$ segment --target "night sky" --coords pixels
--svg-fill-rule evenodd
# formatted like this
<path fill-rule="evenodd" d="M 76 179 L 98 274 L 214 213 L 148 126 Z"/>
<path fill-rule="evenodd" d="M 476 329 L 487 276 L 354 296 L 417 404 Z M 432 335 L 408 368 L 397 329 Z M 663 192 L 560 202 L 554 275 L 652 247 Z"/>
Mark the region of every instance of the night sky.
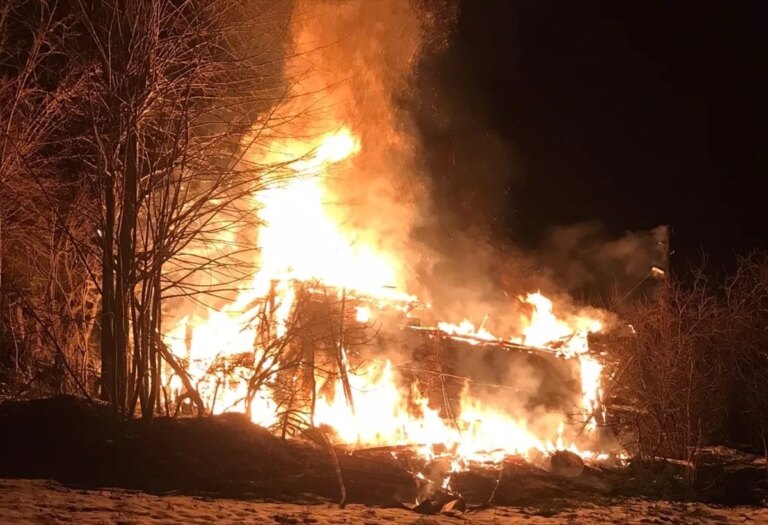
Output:
<path fill-rule="evenodd" d="M 433 174 L 437 206 L 464 228 L 487 227 L 525 247 L 535 247 L 552 227 L 592 220 L 600 221 L 614 234 L 666 224 L 673 227 L 673 263 L 680 265 L 705 251 L 716 264 L 729 264 L 734 254 L 768 246 L 768 229 L 762 225 L 768 206 L 761 182 L 768 170 L 768 30 L 768 1 L 679 2 L 559 2 L 532 0 L 488 1 L 464 0 L 449 48 L 424 59 L 420 71 L 418 123 L 423 134 L 427 159 Z"/>

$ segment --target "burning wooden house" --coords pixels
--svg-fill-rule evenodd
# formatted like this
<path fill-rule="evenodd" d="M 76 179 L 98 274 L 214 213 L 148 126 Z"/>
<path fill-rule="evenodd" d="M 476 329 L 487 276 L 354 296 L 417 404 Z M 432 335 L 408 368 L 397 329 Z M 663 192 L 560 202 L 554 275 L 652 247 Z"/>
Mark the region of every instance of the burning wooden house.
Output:
<path fill-rule="evenodd" d="M 165 317 L 171 328 L 164 334 L 166 360 L 173 365 L 164 367 L 161 401 L 167 414 L 244 412 L 250 420 L 287 437 L 320 430 L 324 440 L 352 449 L 404 449 L 424 460 L 445 460 L 451 473 L 473 464 L 497 464 L 511 455 L 533 459 L 566 450 L 586 458 L 597 457 L 602 448 L 596 436 L 605 416 L 601 400 L 601 366 L 598 357 L 589 352 L 588 334 L 602 329 L 601 319 L 582 314 L 558 319 L 552 302 L 539 292 L 520 297 L 527 311 L 515 335 L 494 335 L 484 323 L 477 327 L 467 320 L 437 320 L 432 309 L 407 292 L 397 255 L 373 242 L 353 241 L 357 234 L 342 227 L 332 205 L 334 198 L 324 173 L 361 151 L 360 139 L 346 128 L 317 137 L 308 154 L 288 167 L 296 172 L 280 185 L 258 193 L 256 205 L 264 222 L 257 233 L 259 249 L 252 276 L 242 281 L 231 301 L 216 308 L 181 308 Z"/>

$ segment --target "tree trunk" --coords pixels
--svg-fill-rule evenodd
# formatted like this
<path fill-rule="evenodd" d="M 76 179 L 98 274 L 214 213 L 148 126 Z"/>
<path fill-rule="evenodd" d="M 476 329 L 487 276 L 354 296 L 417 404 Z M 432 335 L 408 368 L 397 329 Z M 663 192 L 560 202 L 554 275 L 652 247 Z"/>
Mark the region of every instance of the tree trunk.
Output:
<path fill-rule="evenodd" d="M 116 417 L 118 412 L 115 372 L 115 319 L 114 304 L 115 300 L 114 279 L 114 258 L 113 241 L 115 208 L 114 195 L 114 180 L 110 173 L 104 177 L 108 182 L 108 186 L 105 191 L 105 226 L 103 234 L 102 284 L 101 319 L 101 396 L 112 405 Z"/>

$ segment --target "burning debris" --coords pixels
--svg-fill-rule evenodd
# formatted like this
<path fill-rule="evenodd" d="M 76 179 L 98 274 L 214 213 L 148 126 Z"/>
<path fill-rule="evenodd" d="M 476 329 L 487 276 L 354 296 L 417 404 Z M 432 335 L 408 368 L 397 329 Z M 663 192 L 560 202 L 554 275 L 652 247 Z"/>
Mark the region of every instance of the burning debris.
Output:
<path fill-rule="evenodd" d="M 206 413 L 243 412 L 254 422 L 273 429 L 282 436 L 298 435 L 310 428 L 319 428 L 328 451 L 341 444 L 350 452 L 387 451 L 395 460 L 404 462 L 419 481 L 419 501 L 432 500 L 436 494 L 455 495 L 450 486 L 456 474 L 478 469 L 504 470 L 506 462 L 517 457 L 572 477 L 581 460 L 604 461 L 619 450 L 602 451 L 597 429 L 604 421 L 599 357 L 589 353 L 588 335 L 603 329 L 600 319 L 577 316 L 566 320 L 557 318 L 552 302 L 539 292 L 520 298 L 531 313 L 520 320 L 520 333 L 505 338 L 492 334 L 485 321 L 475 328 L 471 321 L 423 323 L 434 315 L 430 307 L 391 283 L 399 282 L 393 255 L 354 240 L 355 233 L 336 222 L 328 203 L 335 200 L 325 182 L 329 170 L 352 157 L 364 147 L 348 128 L 323 136 L 309 157 L 294 166 L 296 177 L 258 198 L 265 222 L 258 232 L 261 257 L 252 281 L 242 286 L 236 298 L 224 307 L 181 317 L 163 340 L 180 368 L 165 367 L 163 386 L 167 411 L 179 412 L 199 395 Z"/>

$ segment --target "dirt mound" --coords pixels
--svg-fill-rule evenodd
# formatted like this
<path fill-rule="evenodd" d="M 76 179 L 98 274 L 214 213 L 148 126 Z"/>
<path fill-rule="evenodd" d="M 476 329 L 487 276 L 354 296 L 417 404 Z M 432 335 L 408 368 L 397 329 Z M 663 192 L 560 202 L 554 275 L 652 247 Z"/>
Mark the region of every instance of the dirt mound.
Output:
<path fill-rule="evenodd" d="M 340 492 L 331 458 L 327 450 L 310 442 L 279 439 L 260 427 L 253 425 L 242 415 L 234 414 L 192 419 L 157 418 L 149 426 L 134 420 L 122 434 L 111 431 L 109 410 L 105 407 L 91 405 L 71 396 L 0 404 L 0 477 L 44 478 L 86 487 L 114 486 L 154 492 L 209 493 L 221 496 L 290 499 L 326 498 L 338 500 Z M 345 474 L 349 501 L 362 501 L 388 504 L 413 498 L 415 494 L 411 475 L 393 463 L 374 462 L 342 455 L 339 459 Z"/>
<path fill-rule="evenodd" d="M 154 492 L 292 501 L 341 500 L 341 493 L 333 458 L 323 439 L 284 440 L 249 422 L 241 413 L 201 418 L 156 418 L 150 425 L 134 420 L 118 432 L 112 426 L 109 408 L 71 397 L 0 403 L 0 477 L 51 479 L 80 487 L 116 487 Z M 753 503 L 764 498 L 765 461 L 752 455 L 735 455 L 732 450 L 715 450 L 701 454 L 695 465 L 664 460 L 609 469 L 580 467 L 580 474 L 544 469 L 522 459 L 507 458 L 500 471 L 496 466 L 478 467 L 451 476 L 449 500 L 457 494 L 468 504 L 522 505 L 566 497 L 587 501 L 618 496 L 707 500 L 725 504 Z M 418 486 L 411 472 L 421 472 L 428 465 L 405 450 L 394 459 L 390 446 L 353 452 L 343 447 L 335 449 L 349 503 L 396 505 L 416 500 Z M 694 485 L 685 482 L 693 477 Z"/>

